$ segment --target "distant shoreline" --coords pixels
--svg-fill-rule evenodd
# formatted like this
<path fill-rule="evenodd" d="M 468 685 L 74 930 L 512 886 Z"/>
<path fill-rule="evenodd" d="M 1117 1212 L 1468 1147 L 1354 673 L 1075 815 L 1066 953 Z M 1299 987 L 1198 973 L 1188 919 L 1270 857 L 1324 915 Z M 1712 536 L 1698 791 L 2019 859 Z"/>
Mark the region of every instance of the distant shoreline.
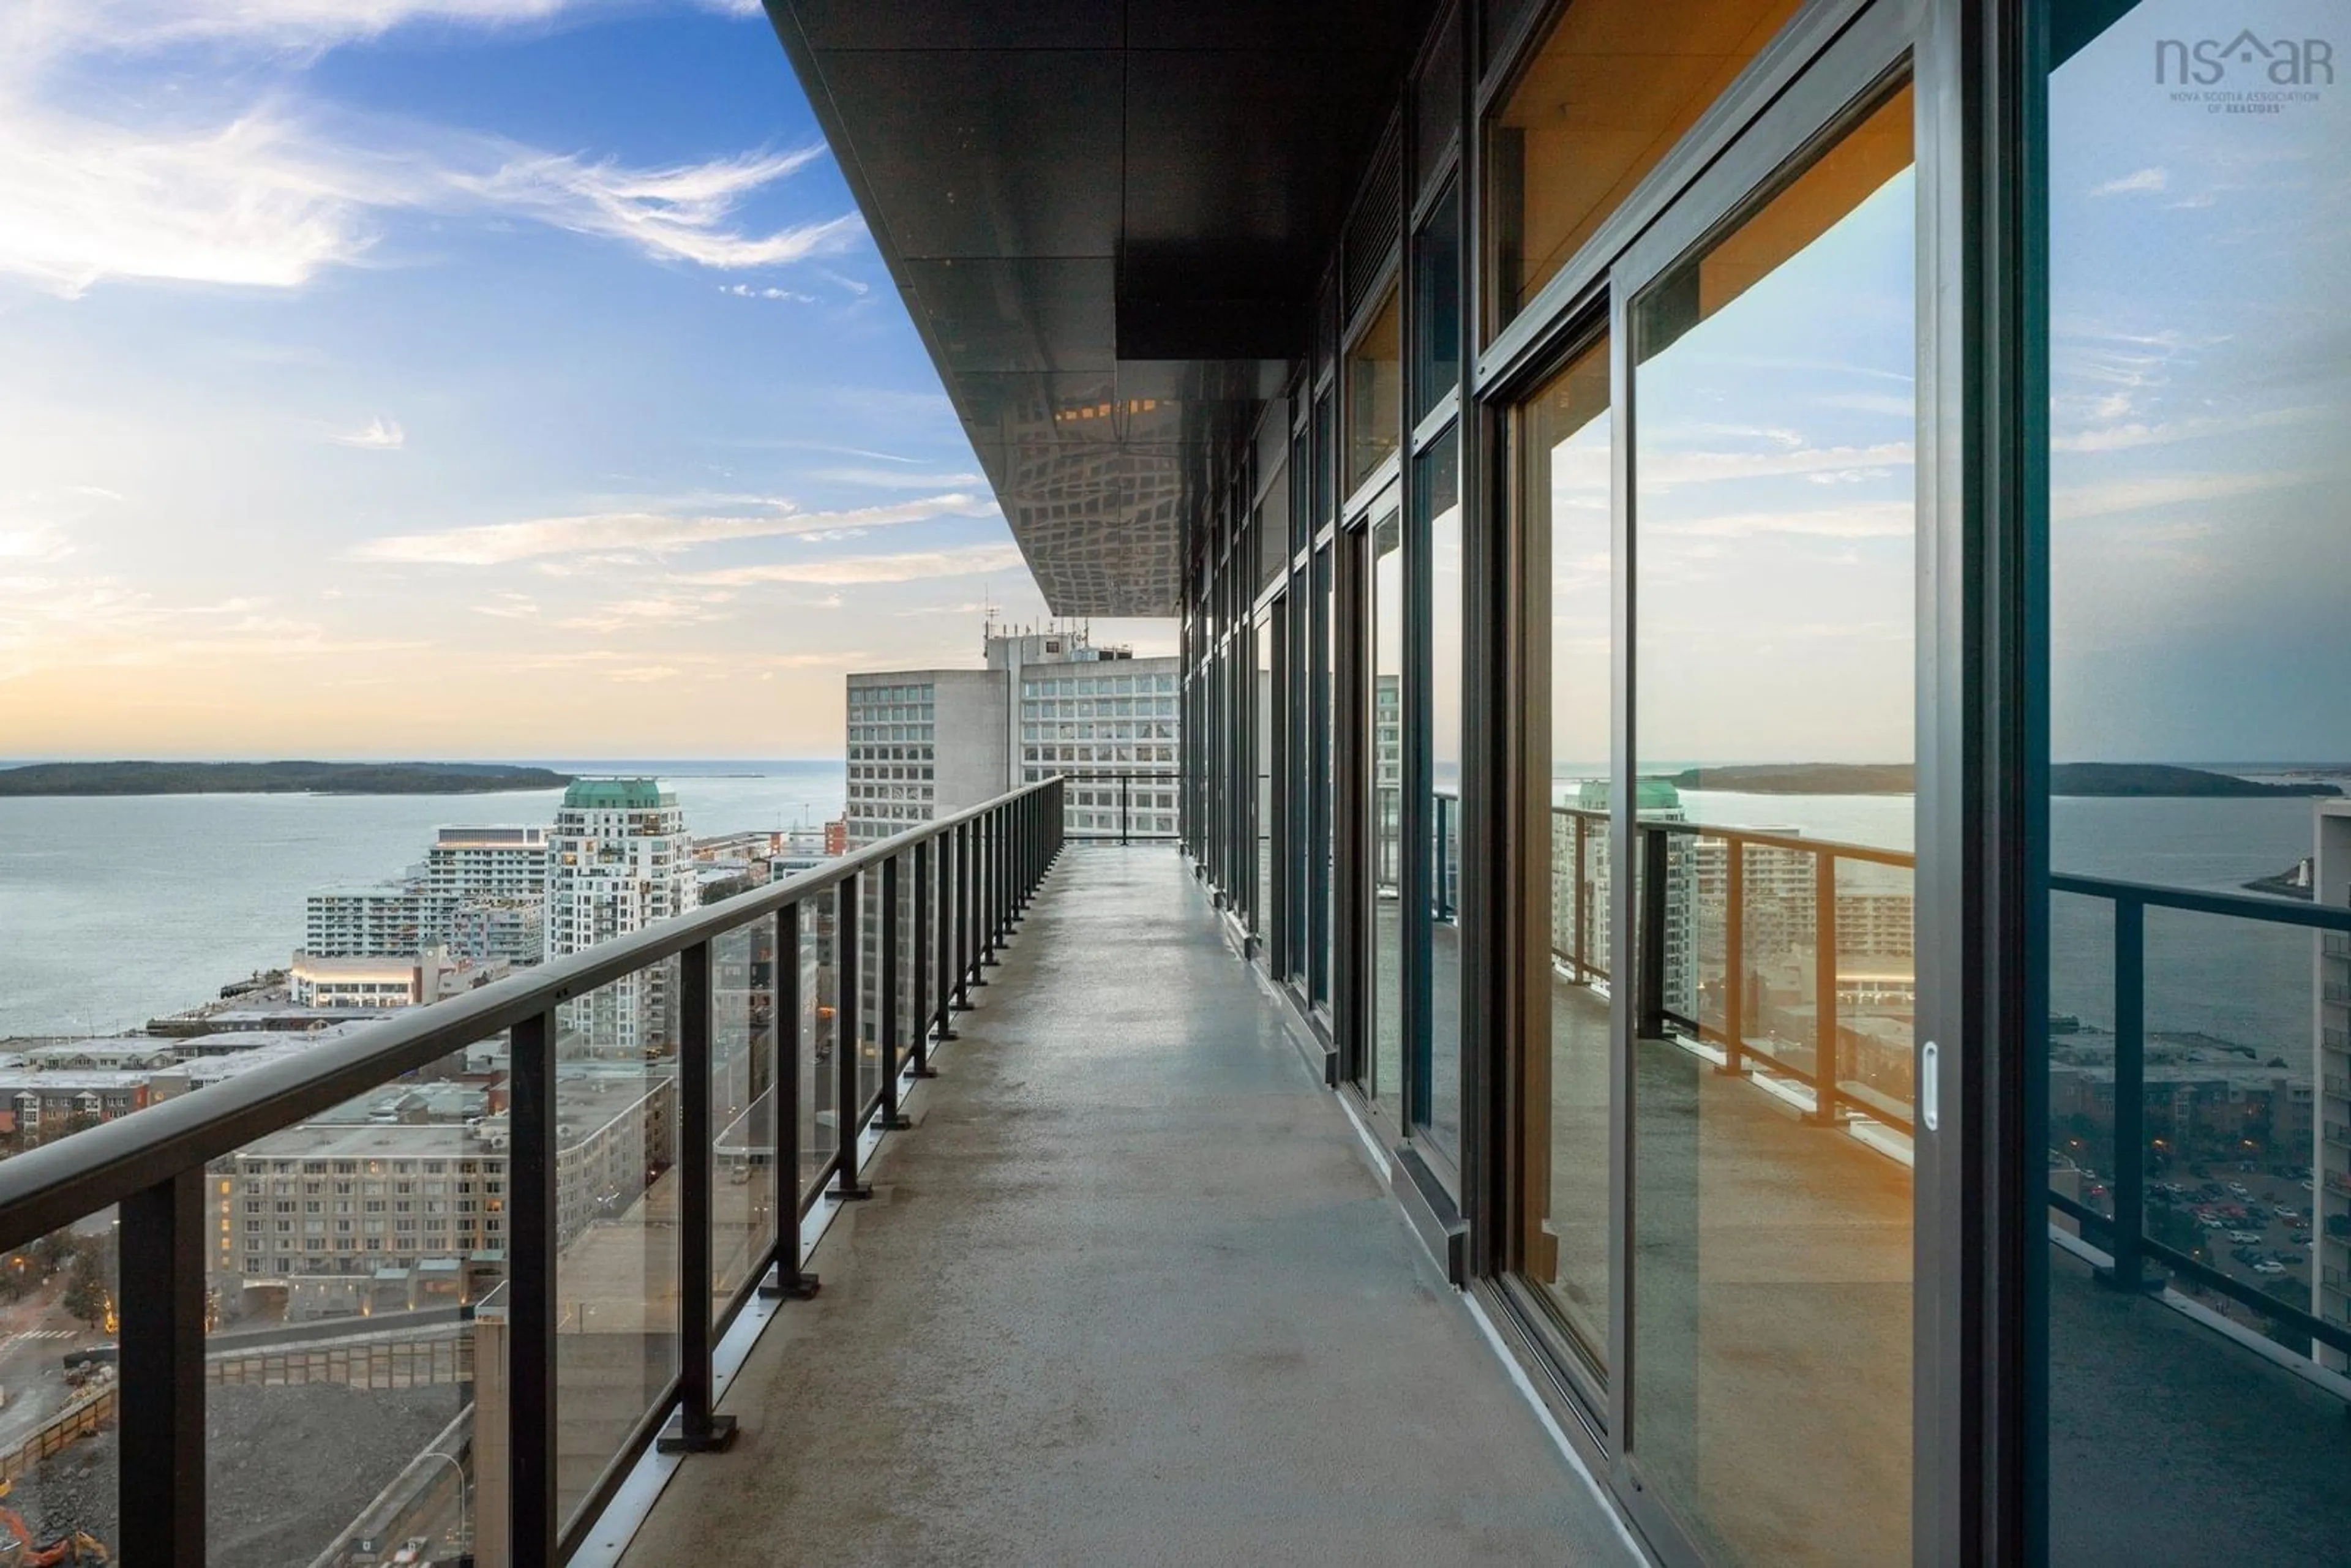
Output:
<path fill-rule="evenodd" d="M 360 796 L 476 794 L 548 790 L 567 787 L 576 776 L 540 768 L 476 763 L 330 763 L 312 761 L 214 763 L 110 761 L 85 763 L 46 763 L 0 768 L 0 798 L 89 798 L 227 794 L 314 794 Z"/>
<path fill-rule="evenodd" d="M 2050 794 L 2066 798 L 2340 798 L 2344 791 L 2335 785 L 2314 781 L 2270 784 L 2203 769 L 2157 764 L 2058 763 L 2050 768 Z M 1907 795 L 1915 792 L 1915 769 L 1909 764 L 1774 764 L 1689 768 L 1669 776 L 1676 789 L 1784 795 Z"/>

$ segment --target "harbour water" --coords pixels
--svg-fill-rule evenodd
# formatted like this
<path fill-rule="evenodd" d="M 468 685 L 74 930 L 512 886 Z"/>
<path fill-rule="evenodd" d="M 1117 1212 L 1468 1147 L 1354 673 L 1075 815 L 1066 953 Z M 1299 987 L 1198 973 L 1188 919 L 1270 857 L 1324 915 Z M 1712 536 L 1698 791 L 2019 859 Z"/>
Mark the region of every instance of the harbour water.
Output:
<path fill-rule="evenodd" d="M 0 799 L 0 1037 L 110 1031 L 211 999 L 223 984 L 262 967 L 283 965 L 302 941 L 305 895 L 320 888 L 384 882 L 421 861 L 438 826 L 552 823 L 559 790 L 455 796 L 227 795 Z M 704 762 L 548 759 L 545 765 L 569 773 L 654 774 L 676 792 L 690 831 L 698 836 L 818 824 L 841 814 L 846 781 L 840 760 Z"/>
<path fill-rule="evenodd" d="M 421 859 L 436 826 L 467 823 L 550 823 L 559 797 L 551 792 L 445 797 L 203 796 L 0 800 L 0 1036 L 108 1031 L 209 999 L 225 981 L 284 961 L 301 941 L 304 895 L 319 887 L 385 881 Z M 2057 866 L 2064 870 L 2225 892 L 2288 868 L 2312 849 L 2311 801 L 2283 799 L 2064 799 L 2052 803 Z M 2290 1059 L 2310 1049 L 2312 938 L 2283 928 L 2157 912 L 2149 919 L 2149 1028 L 2200 1031 Z M 653 773 L 670 783 L 695 835 L 818 823 L 841 814 L 845 783 L 839 761 L 690 762 L 550 759 L 547 765 L 579 773 Z M 1809 836 L 1909 850 L 1913 803 L 1906 797 L 1758 795 L 1690 790 L 1683 802 L 1692 820 L 1729 826 L 1793 828 Z M 2101 1025 L 2111 1021 L 2111 916 L 2103 901 L 2060 896 L 2052 913 L 2052 1008 Z"/>

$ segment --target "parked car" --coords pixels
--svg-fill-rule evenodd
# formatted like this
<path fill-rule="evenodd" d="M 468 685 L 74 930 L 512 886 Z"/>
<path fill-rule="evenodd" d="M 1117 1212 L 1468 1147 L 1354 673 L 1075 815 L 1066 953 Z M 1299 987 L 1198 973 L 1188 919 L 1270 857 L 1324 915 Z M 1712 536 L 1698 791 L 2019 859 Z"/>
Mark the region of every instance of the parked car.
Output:
<path fill-rule="evenodd" d="M 2252 1264 L 2254 1272 L 2264 1275 L 2277 1275 L 2286 1272 L 2284 1265 L 2270 1260 L 2263 1260 Z"/>

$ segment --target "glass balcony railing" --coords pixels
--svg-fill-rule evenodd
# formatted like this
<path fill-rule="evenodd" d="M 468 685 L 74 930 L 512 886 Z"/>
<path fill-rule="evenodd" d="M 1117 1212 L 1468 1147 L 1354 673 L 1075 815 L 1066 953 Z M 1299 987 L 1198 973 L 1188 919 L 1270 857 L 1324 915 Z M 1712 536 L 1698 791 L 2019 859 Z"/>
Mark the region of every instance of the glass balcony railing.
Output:
<path fill-rule="evenodd" d="M 756 1295 L 805 1295 L 801 1223 L 822 1200 L 862 1197 L 861 1138 L 898 1125 L 901 1086 L 918 1076 L 1062 841 L 1063 782 L 1053 778 L 823 866 L 334 1040 L 0 1162 L 0 1257 L 23 1280 L 65 1275 L 62 1301 L 119 1337 L 37 1379 L 9 1378 L 9 1413 L 26 1436 L 7 1472 L 47 1538 L 65 1515 L 119 1562 L 178 1561 L 193 1540 L 217 1563 L 561 1562 L 580 1541 L 645 1453 L 724 1448 L 734 1423 L 716 1411 L 717 1344 Z M 57 1461 L 88 1452 L 76 1475 L 120 1476 L 120 1500 L 65 1495 Z"/>

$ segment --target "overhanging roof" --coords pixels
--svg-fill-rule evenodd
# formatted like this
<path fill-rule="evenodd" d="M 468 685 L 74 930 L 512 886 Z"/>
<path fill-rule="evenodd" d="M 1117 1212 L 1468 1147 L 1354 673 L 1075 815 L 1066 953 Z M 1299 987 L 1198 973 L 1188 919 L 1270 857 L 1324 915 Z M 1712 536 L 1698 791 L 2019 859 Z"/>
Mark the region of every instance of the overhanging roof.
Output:
<path fill-rule="evenodd" d="M 1051 611 L 1065 615 L 1172 615 L 1178 612 L 1185 521 L 1199 504 L 1220 444 L 1246 431 L 1306 343 L 1311 288 L 1430 5 L 1414 0 L 768 0 L 772 19 Z"/>

